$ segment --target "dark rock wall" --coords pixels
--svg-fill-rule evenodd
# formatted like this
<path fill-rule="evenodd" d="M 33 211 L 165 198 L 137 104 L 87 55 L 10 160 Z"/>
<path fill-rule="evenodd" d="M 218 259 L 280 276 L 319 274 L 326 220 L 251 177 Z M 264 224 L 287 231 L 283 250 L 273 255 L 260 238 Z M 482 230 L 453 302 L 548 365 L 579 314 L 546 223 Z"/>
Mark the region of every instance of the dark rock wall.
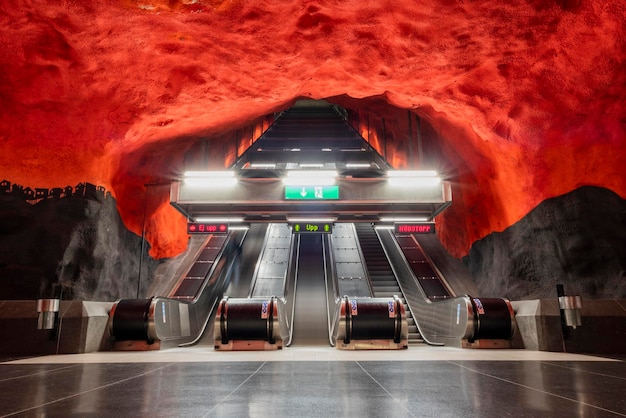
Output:
<path fill-rule="evenodd" d="M 474 243 L 468 255 L 464 260 L 476 282 L 480 296 L 506 297 L 514 300 L 556 297 L 556 284 L 564 284 L 566 294 L 580 294 L 583 298 L 606 299 L 626 298 L 626 201 L 611 191 L 604 188 L 585 186 L 561 196 L 545 200 L 517 223 L 500 233 L 494 233 Z"/>
<path fill-rule="evenodd" d="M 148 255 L 148 245 L 142 246 L 142 238 L 127 230 L 121 220 L 114 198 L 101 195 L 43 199 L 33 204 L 22 197 L 9 193 L 0 193 L 0 299 L 32 299 L 62 295 L 62 299 L 111 301 L 120 298 L 145 297 L 158 262 Z M 567 194 L 544 201 L 518 222 L 500 233 L 494 233 L 475 243 L 463 261 L 473 275 L 480 297 L 506 297 L 513 300 L 556 297 L 556 284 L 564 284 L 567 294 L 579 294 L 586 298 L 607 299 L 626 298 L 626 201 L 608 189 L 596 187 L 581 187 Z"/>
<path fill-rule="evenodd" d="M 47 198 L 33 204 L 26 201 L 20 196 L 5 193 L 0 195 L 0 299 L 9 300 L 46 298 L 60 296 L 64 299 L 103 301 L 112 301 L 118 298 L 136 298 L 139 286 L 139 297 L 144 297 L 157 262 L 147 255 L 149 249 L 146 244 L 142 250 L 142 238 L 126 229 L 119 215 L 114 198 L 102 194 L 86 197 L 76 196 L 61 198 Z"/>

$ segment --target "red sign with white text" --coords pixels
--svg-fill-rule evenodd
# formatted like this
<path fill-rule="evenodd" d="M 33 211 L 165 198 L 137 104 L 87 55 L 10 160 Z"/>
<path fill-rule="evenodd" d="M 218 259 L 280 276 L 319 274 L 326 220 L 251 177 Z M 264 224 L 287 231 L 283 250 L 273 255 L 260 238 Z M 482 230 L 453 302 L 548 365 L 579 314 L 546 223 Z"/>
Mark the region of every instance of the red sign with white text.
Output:
<path fill-rule="evenodd" d="M 222 223 L 187 223 L 187 232 L 191 234 L 198 233 L 208 234 L 223 233 L 228 233 L 228 224 Z"/>
<path fill-rule="evenodd" d="M 398 224 L 394 224 L 396 234 L 435 234 L 435 223 L 400 223 Z"/>

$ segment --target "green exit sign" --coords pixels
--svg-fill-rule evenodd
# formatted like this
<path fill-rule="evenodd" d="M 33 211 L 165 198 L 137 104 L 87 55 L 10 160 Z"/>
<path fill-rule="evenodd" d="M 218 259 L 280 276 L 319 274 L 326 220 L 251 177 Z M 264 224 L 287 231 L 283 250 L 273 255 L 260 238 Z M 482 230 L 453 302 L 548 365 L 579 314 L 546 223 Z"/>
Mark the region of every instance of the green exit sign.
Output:
<path fill-rule="evenodd" d="M 334 200 L 339 199 L 339 186 L 336 185 L 332 186 L 285 186 L 285 199 L 292 200 Z"/>
<path fill-rule="evenodd" d="M 332 233 L 332 223 L 306 223 L 295 223 L 291 224 L 293 233 L 328 233 L 326 234 Z"/>

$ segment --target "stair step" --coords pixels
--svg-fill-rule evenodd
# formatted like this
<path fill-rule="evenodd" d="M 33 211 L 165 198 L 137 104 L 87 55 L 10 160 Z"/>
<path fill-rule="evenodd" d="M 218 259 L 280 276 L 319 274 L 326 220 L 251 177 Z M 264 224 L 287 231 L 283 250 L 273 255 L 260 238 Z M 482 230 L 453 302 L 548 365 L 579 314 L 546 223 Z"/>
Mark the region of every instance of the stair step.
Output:
<path fill-rule="evenodd" d="M 374 290 L 379 291 L 385 291 L 387 292 L 398 291 L 400 290 L 399 286 L 392 286 L 394 285 L 385 286 L 373 285 Z"/>

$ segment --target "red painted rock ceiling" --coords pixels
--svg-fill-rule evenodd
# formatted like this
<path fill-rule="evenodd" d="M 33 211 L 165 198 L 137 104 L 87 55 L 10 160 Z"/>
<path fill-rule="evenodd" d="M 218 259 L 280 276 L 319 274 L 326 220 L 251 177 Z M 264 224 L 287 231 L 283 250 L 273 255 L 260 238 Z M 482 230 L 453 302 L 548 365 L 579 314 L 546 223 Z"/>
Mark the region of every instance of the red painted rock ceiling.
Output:
<path fill-rule="evenodd" d="M 158 258 L 176 255 L 187 245 L 183 219 L 168 203 L 167 187 L 152 186 L 148 200 L 144 199 L 144 183 L 169 181 L 183 166 L 184 152 L 197 140 L 247 126 L 258 118 L 289 106 L 296 98 L 342 98 L 363 112 L 395 114 L 408 109 L 435 128 L 447 161 L 441 162 L 442 174 L 453 182 L 454 205 L 438 218 L 441 240 L 454 256 L 463 256 L 475 240 L 513 224 L 544 199 L 565 193 L 582 185 L 605 186 L 626 199 L 626 113 L 624 103 L 626 90 L 625 51 L 626 3 L 622 0 L 423 1 L 411 2 L 360 0 L 325 1 L 131 0 L 89 2 L 53 0 L 0 2 L 0 177 L 30 187 L 60 187 L 86 181 L 104 186 L 116 196 L 123 221 L 140 235 L 145 203 L 148 207 L 147 236 L 152 245 L 151 254 Z M 387 110 L 375 108 L 373 98 L 383 99 Z"/>

